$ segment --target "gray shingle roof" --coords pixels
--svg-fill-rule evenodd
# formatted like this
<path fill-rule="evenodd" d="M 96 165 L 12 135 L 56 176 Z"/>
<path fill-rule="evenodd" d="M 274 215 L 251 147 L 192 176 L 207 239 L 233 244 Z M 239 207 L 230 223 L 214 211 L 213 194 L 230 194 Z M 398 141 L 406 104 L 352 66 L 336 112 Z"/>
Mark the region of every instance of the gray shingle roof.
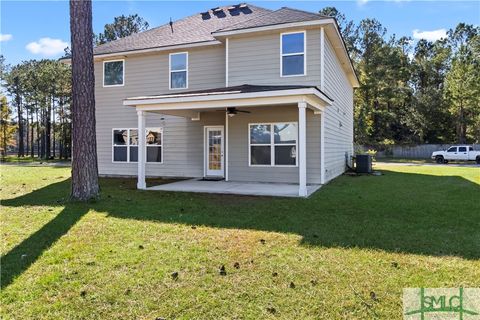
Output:
<path fill-rule="evenodd" d="M 264 26 L 276 25 L 281 24 L 297 22 L 320 20 L 327 19 L 331 19 L 331 17 L 291 8 L 283 7 L 275 11 L 272 11 L 245 21 L 240 22 L 222 29 L 218 30 L 218 32 L 229 31 L 252 28 Z"/>
<path fill-rule="evenodd" d="M 217 11 L 209 10 L 204 13 L 199 13 L 173 22 L 173 34 L 168 22 L 164 25 L 101 45 L 94 48 L 94 54 L 96 55 L 138 50 L 185 44 L 206 42 L 215 40 L 211 33 L 215 31 L 221 29 L 262 16 L 272 11 L 271 10 L 250 5 L 242 6 L 229 6 L 219 7 Z"/>

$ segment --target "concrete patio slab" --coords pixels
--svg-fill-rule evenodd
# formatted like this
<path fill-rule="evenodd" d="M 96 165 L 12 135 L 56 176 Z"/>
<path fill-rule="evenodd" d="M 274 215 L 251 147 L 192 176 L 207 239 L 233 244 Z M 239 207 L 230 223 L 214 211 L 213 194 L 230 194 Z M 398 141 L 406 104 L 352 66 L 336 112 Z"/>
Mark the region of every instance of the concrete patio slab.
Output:
<path fill-rule="evenodd" d="M 147 190 L 168 191 L 190 192 L 201 193 L 233 194 L 238 195 L 268 196 L 279 197 L 298 197 L 298 185 L 294 184 L 266 183 L 233 182 L 228 181 L 202 181 L 198 179 L 188 179 L 146 188 Z M 307 185 L 307 198 L 321 187 L 321 185 Z"/>

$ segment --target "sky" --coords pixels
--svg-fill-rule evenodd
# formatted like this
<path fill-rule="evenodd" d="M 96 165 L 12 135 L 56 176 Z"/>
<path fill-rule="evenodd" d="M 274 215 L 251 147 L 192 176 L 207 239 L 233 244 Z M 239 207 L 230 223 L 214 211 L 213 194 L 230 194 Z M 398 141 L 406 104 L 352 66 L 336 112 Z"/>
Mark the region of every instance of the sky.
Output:
<path fill-rule="evenodd" d="M 446 30 L 453 28 L 460 22 L 480 25 L 480 1 L 421 1 L 399 0 L 380 1 L 366 0 L 353 0 L 351 1 L 249 1 L 248 3 L 272 9 L 276 9 L 286 6 L 316 12 L 326 6 L 334 6 L 356 23 L 365 18 L 377 18 L 387 29 L 389 34 L 395 34 L 399 36 L 410 36 L 416 40 L 423 38 L 435 40 L 445 35 Z M 69 23 L 69 2 L 64 0 L 52 1 L 12 1 L 0 0 L 0 53 L 4 55 L 7 63 L 14 64 L 30 59 L 57 58 L 63 55 L 64 48 L 70 44 Z M 240 1 L 138 1 L 127 0 L 123 1 L 97 1 L 93 0 L 93 27 L 95 33 L 102 32 L 105 24 L 112 22 L 115 16 L 137 13 L 148 21 L 151 27 L 162 25 L 170 20 L 174 20 L 218 6 L 240 3 Z"/>

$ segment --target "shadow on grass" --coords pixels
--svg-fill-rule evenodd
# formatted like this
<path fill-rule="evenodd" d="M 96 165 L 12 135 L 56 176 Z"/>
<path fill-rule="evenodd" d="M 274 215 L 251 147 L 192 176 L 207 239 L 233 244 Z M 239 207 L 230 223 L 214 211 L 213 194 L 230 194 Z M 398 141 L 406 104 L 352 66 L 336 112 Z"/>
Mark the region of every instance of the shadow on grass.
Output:
<path fill-rule="evenodd" d="M 7 286 L 74 225 L 90 209 L 107 213 L 109 217 L 191 225 L 200 225 L 219 228 L 247 229 L 297 234 L 302 237 L 301 244 L 310 246 L 350 248 L 354 247 L 384 251 L 437 256 L 455 256 L 466 259 L 480 259 L 480 213 L 478 201 L 479 186 L 461 177 L 453 176 L 438 176 L 384 171 L 384 176 L 341 177 L 326 186 L 309 199 L 290 199 L 221 195 L 214 195 L 135 190 L 135 179 L 101 179 L 102 199 L 90 204 L 67 203 L 62 211 L 52 220 L 1 258 L 2 289 Z M 16 198 L 3 201 L 4 206 L 52 206 L 65 205 L 56 201 L 68 195 L 70 180 L 65 180 Z"/>
<path fill-rule="evenodd" d="M 67 233 L 74 224 L 79 221 L 82 216 L 88 211 L 84 210 L 71 210 L 68 206 L 40 229 L 11 250 L 1 258 L 1 288 L 3 289 L 12 283 L 14 278 L 26 271 L 41 255 L 46 250 L 50 247 L 60 238 Z"/>
<path fill-rule="evenodd" d="M 89 203 L 71 203 L 65 202 L 70 186 L 70 179 L 65 181 L 54 183 L 25 195 L 17 198 L 2 201 L 3 206 L 25 207 L 42 205 L 54 207 L 57 206 L 64 206 L 63 210 L 41 228 L 1 257 L 1 287 L 2 289 L 11 284 L 15 277 L 22 273 L 39 258 L 42 253 L 50 247 L 60 238 L 68 232 L 81 218 L 89 209 Z"/>

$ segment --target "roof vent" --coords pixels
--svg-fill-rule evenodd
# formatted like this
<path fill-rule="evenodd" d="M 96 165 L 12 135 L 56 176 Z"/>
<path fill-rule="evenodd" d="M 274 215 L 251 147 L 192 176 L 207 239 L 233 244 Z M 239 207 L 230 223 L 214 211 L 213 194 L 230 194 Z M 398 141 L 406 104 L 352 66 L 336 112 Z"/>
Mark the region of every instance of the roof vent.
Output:
<path fill-rule="evenodd" d="M 203 20 L 207 20 L 211 18 L 210 14 L 207 10 L 206 12 L 202 12 L 201 15 Z"/>
<path fill-rule="evenodd" d="M 244 14 L 248 14 L 252 13 L 252 11 L 248 6 L 248 4 L 244 3 L 242 3 L 238 5 L 239 10 Z"/>
<path fill-rule="evenodd" d="M 212 9 L 214 15 L 218 17 L 218 18 L 222 18 L 226 16 L 226 15 L 222 8 L 217 7 L 217 8 Z"/>
<path fill-rule="evenodd" d="M 240 15 L 241 12 L 237 6 L 233 6 L 228 8 L 228 12 L 229 12 L 231 16 L 236 16 Z"/>

